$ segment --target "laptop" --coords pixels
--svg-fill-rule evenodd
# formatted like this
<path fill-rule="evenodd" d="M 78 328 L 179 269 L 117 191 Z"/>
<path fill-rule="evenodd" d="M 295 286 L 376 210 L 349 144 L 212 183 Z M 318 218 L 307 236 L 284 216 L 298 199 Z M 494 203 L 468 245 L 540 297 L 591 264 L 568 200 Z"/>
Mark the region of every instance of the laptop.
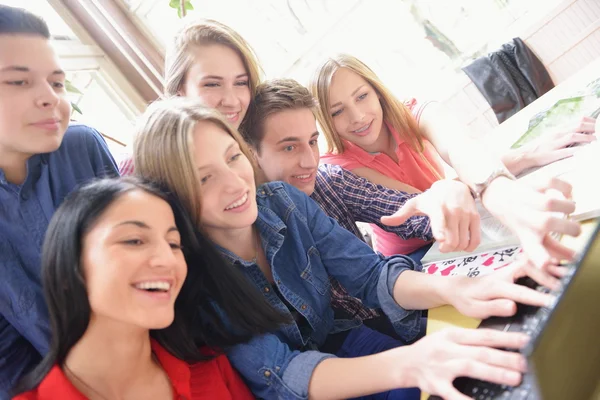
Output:
<path fill-rule="evenodd" d="M 600 219 L 597 219 L 594 231 L 579 261 L 567 266 L 569 272 L 564 278 L 560 289 L 554 293 L 558 299 L 551 309 L 519 305 L 515 316 L 507 318 L 494 317 L 482 321 L 480 328 L 489 328 L 515 332 L 527 332 L 532 338 L 527 347 L 520 351 L 528 358 L 528 371 L 518 387 L 505 386 L 468 378 L 457 378 L 454 383 L 455 387 L 464 394 L 474 399 L 483 400 L 598 400 L 600 395 Z M 548 291 L 527 277 L 520 283 L 541 291 Z M 429 399 L 442 399 L 437 396 L 430 396 Z"/>

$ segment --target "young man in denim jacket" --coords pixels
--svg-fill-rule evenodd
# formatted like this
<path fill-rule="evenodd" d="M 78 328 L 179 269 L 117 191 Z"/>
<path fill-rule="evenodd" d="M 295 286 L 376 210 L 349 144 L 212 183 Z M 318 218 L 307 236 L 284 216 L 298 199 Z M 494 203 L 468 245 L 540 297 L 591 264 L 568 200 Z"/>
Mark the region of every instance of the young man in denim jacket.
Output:
<path fill-rule="evenodd" d="M 332 165 L 319 165 L 318 131 L 313 111 L 317 103 L 307 89 L 292 79 L 277 79 L 263 82 L 258 88 L 245 122 L 240 129 L 252 148 L 264 182 L 283 181 L 291 184 L 315 200 L 327 215 L 337 220 L 339 224 L 362 240 L 362 235 L 355 222 L 372 223 L 405 239 L 417 238 L 431 242 L 433 236 L 430 218 L 422 214 L 433 215 L 438 226 L 445 224 L 447 229 L 436 235 L 438 240 L 445 235 L 445 251 L 473 250 L 479 239 L 478 232 L 468 241 L 461 244 L 456 235 L 452 236 L 453 226 L 449 221 L 455 221 L 454 228 L 465 221 L 470 224 L 473 219 L 478 219 L 473 199 L 467 186 L 459 182 L 446 180 L 438 182 L 425 194 L 401 192 L 377 185 L 338 166 Z M 379 311 L 365 307 L 360 300 L 348 295 L 345 289 L 336 281 L 331 280 L 332 302 L 338 318 L 359 318 L 369 327 L 397 338 L 386 319 Z M 418 262 L 428 246 L 409 256 Z M 386 222 L 396 226 L 390 226 L 382 223 L 382 216 Z M 395 213 L 395 217 L 385 217 Z"/>
<path fill-rule="evenodd" d="M 0 393 L 0 399 L 8 398 L 10 390 L 22 375 L 36 365 L 47 351 L 51 334 L 40 278 L 41 245 L 51 216 L 66 195 L 76 186 L 93 178 L 118 174 L 116 165 L 101 135 L 95 130 L 83 125 L 68 126 L 71 109 L 65 90 L 65 75 L 50 44 L 48 27 L 44 21 L 22 9 L 0 6 L 0 277 Z"/>

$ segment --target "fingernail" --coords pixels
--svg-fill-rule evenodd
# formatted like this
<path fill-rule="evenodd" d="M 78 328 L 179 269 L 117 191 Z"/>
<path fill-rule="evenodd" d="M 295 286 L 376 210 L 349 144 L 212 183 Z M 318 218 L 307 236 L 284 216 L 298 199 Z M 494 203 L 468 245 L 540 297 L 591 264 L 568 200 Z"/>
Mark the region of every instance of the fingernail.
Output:
<path fill-rule="evenodd" d="M 521 381 L 521 373 L 513 371 L 507 371 L 506 374 L 507 381 L 516 385 Z"/>
<path fill-rule="evenodd" d="M 520 361 L 520 369 L 522 372 L 526 372 L 527 370 L 527 361 L 523 356 Z"/>
<path fill-rule="evenodd" d="M 530 340 L 530 337 L 526 334 L 522 334 L 521 337 L 521 342 L 522 346 L 524 346 L 528 344 Z"/>

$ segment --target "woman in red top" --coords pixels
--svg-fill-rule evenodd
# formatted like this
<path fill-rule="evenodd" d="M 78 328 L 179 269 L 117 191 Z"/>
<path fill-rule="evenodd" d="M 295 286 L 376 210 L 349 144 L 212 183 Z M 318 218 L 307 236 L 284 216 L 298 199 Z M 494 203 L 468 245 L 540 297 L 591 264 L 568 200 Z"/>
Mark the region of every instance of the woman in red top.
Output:
<path fill-rule="evenodd" d="M 207 348 L 199 352 L 197 344 L 226 345 L 245 338 L 223 335 L 219 326 L 211 332 L 197 328 L 199 315 L 207 322 L 215 317 L 209 300 L 224 306 L 232 324 L 240 329 L 252 332 L 273 330 L 283 318 L 258 295 L 250 299 L 245 294 L 243 304 L 230 293 L 249 291 L 238 277 L 223 264 L 215 251 L 194 229 L 181 207 L 150 186 L 130 179 L 97 181 L 71 194 L 56 212 L 50 224 L 43 249 L 42 278 L 53 334 L 50 351 L 40 364 L 19 384 L 16 399 L 189 399 L 251 399 L 251 393 L 225 357 Z M 194 341 L 189 334 L 192 330 L 200 335 Z M 249 309 L 262 314 L 261 318 Z"/>

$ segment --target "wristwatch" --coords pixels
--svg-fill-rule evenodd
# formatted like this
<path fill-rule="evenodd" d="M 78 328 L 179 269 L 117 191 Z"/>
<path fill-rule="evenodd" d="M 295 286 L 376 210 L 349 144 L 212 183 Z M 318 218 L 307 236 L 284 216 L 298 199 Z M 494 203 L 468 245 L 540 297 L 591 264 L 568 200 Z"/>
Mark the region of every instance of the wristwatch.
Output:
<path fill-rule="evenodd" d="M 516 177 L 508 171 L 508 169 L 502 164 L 497 167 L 490 173 L 484 176 L 482 172 L 480 172 L 481 178 L 477 178 L 471 185 L 469 185 L 472 194 L 475 199 L 480 199 L 485 191 L 491 183 L 494 180 L 499 177 L 504 177 L 508 178 L 512 180 L 516 180 Z"/>

